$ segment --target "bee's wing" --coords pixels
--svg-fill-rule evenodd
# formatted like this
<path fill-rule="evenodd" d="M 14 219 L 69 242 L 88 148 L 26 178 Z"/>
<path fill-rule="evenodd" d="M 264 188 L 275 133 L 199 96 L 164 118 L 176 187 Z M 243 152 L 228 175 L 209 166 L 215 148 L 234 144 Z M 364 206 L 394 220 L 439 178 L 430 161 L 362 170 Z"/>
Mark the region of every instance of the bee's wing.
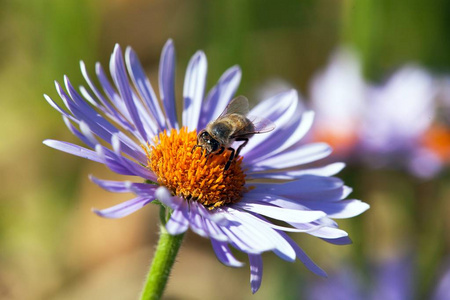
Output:
<path fill-rule="evenodd" d="M 266 118 L 254 116 L 248 116 L 247 118 L 252 122 L 255 128 L 253 133 L 256 134 L 262 133 L 266 133 L 271 131 L 275 129 L 275 124 L 270 120 Z"/>
<path fill-rule="evenodd" d="M 248 99 L 244 96 L 241 95 L 231 100 L 230 102 L 225 109 L 221 114 L 219 117 L 220 118 L 228 114 L 234 114 L 232 113 L 243 115 L 245 116 L 248 112 L 249 110 L 249 106 Z"/>
<path fill-rule="evenodd" d="M 237 128 L 233 135 L 229 137 L 235 139 L 240 138 L 247 138 L 255 134 L 266 133 L 271 131 L 275 128 L 275 124 L 271 121 L 268 119 L 261 117 L 250 116 L 247 118 L 251 121 L 254 126 L 254 130 L 250 131 L 246 130 L 245 127 L 239 128 Z"/>

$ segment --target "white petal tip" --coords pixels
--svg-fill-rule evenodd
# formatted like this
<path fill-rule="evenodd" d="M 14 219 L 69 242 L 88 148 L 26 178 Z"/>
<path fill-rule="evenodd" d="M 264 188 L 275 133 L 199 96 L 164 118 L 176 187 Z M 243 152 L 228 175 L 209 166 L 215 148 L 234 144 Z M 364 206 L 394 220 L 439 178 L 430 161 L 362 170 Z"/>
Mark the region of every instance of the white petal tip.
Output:
<path fill-rule="evenodd" d="M 361 203 L 362 209 L 361 213 L 369 209 L 370 207 L 370 205 L 366 203 L 363 202 Z"/>
<path fill-rule="evenodd" d="M 173 39 L 169 39 L 165 44 L 162 51 L 164 53 L 170 52 L 174 51 L 174 44 L 172 40 Z"/>

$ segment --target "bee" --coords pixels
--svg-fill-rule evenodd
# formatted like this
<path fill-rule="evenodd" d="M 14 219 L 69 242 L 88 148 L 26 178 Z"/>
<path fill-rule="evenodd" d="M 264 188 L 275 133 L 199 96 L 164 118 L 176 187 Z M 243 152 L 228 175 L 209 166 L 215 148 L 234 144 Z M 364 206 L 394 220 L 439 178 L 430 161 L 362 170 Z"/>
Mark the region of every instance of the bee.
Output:
<path fill-rule="evenodd" d="M 221 155 L 226 149 L 231 151 L 229 159 L 225 166 L 224 170 L 228 170 L 234 158 L 239 156 L 240 152 L 254 134 L 264 133 L 272 131 L 276 126 L 268 119 L 249 117 L 246 116 L 249 110 L 248 98 L 242 96 L 238 96 L 231 101 L 222 113 L 216 120 L 209 123 L 206 128 L 200 131 L 197 138 L 197 144 L 193 148 L 192 152 L 198 147 L 202 148 L 202 152 L 204 151 L 206 156 L 212 154 Z M 235 142 L 239 142 L 243 141 L 236 150 L 230 146 Z"/>

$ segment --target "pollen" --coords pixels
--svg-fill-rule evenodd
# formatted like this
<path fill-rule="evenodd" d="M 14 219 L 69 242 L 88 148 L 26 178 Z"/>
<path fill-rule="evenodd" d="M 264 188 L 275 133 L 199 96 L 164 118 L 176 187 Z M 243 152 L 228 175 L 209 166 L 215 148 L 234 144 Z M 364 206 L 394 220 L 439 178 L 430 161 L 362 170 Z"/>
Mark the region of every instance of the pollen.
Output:
<path fill-rule="evenodd" d="M 206 156 L 200 147 L 193 148 L 197 143 L 197 131 L 188 132 L 187 128 L 183 128 L 179 131 L 172 129 L 169 134 L 165 131 L 159 134 L 154 141 L 154 146 L 149 144 L 144 146 L 148 159 L 148 166 L 157 176 L 159 184 L 168 188 L 172 194 L 182 197 L 189 201 L 196 201 L 211 209 L 225 205 L 239 202 L 245 189 L 245 174 L 241 168 L 242 161 L 242 157 L 235 158 L 228 169 L 224 170 L 230 155 L 230 151 L 225 151 L 220 155 L 212 153 Z"/>

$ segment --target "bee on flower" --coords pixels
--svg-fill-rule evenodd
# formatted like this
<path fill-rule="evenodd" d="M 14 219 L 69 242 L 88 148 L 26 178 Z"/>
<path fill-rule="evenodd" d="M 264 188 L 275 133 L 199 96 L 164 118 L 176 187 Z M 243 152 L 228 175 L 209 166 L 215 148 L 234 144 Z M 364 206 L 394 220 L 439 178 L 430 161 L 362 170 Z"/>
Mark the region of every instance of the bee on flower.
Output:
<path fill-rule="evenodd" d="M 65 108 L 45 95 L 46 100 L 61 114 L 67 127 L 85 146 L 54 140 L 45 140 L 45 144 L 53 148 L 103 164 L 117 174 L 136 176 L 137 181 L 112 181 L 91 177 L 92 181 L 108 191 L 135 193 L 134 198 L 112 207 L 94 211 L 97 215 L 108 218 L 122 218 L 153 202 L 160 204 L 169 212 L 163 226 L 170 236 L 182 235 L 189 228 L 199 235 L 209 239 L 218 260 L 227 266 L 240 267 L 244 264 L 233 256 L 230 246 L 248 255 L 251 273 L 250 280 L 252 292 L 259 290 L 262 279 L 262 253 L 272 251 L 282 259 L 292 262 L 298 259 L 314 273 L 325 277 L 325 272 L 316 265 L 289 236 L 286 232 L 310 234 L 332 244 L 347 244 L 351 242 L 347 234 L 333 219 L 350 218 L 360 214 L 370 207 L 357 199 L 346 199 L 352 190 L 335 176 L 345 166 L 341 163 L 311 167 L 311 163 L 328 156 L 332 149 L 325 143 L 301 144 L 301 140 L 310 128 L 313 120 L 313 112 L 301 110 L 296 90 L 291 90 L 278 94 L 258 104 L 247 113 L 247 102 L 241 98 L 231 102 L 241 80 L 241 69 L 236 66 L 230 68 L 221 77 L 216 85 L 204 96 L 207 65 L 205 53 L 199 51 L 190 60 L 184 80 L 182 118 L 178 121 L 175 102 L 175 49 L 170 39 L 163 48 L 159 70 L 159 99 L 132 48 L 126 48 L 125 58 L 119 45 L 115 47 L 110 63 L 111 82 L 102 66 L 98 63 L 95 69 L 100 88 L 95 85 L 83 62 L 81 67 L 87 86 L 77 91 L 65 76 L 63 86 L 56 82 L 56 88 Z M 271 219 L 283 221 L 284 225 L 272 223 Z M 236 126 L 237 119 L 246 126 Z"/>

